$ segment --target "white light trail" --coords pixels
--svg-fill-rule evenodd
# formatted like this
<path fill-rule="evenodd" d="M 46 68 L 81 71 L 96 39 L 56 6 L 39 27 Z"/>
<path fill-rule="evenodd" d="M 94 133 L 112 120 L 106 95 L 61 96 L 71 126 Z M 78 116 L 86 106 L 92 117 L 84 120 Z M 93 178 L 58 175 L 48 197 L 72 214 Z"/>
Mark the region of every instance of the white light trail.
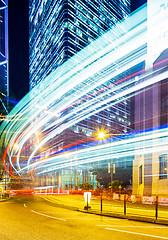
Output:
<path fill-rule="evenodd" d="M 151 133 L 144 133 L 113 142 L 95 146 L 88 146 L 84 149 L 77 150 L 57 156 L 48 156 L 48 159 L 37 162 L 36 155 L 40 155 L 40 149 L 48 145 L 53 138 L 74 125 L 108 108 L 129 99 L 129 97 L 137 94 L 144 89 L 150 87 L 154 84 L 168 78 L 168 72 L 164 68 L 154 72 L 150 69 L 133 74 L 129 77 L 128 73 L 131 69 L 145 61 L 147 56 L 147 26 L 146 5 L 141 10 L 119 23 L 104 35 L 92 43 L 73 57 L 52 73 L 21 100 L 12 111 L 9 115 L 13 115 L 10 122 L 3 122 L 1 126 L 1 140 L 5 149 L 8 147 L 7 155 L 4 161 L 9 161 L 11 165 L 17 174 L 21 174 L 25 171 L 29 172 L 33 168 L 39 174 L 45 173 L 58 169 L 99 161 L 110 160 L 111 154 L 116 158 L 139 156 L 140 154 L 157 153 L 166 151 L 167 144 L 157 140 L 163 138 L 167 141 L 167 127 L 163 130 L 156 130 Z M 24 165 L 21 157 L 21 153 L 28 152 Z M 35 134 L 39 130 L 41 134 L 40 140 L 36 141 L 37 138 Z M 145 142 L 145 148 L 139 146 L 141 141 Z M 14 148 L 15 144 L 19 145 L 17 149 Z M 51 153 L 52 150 L 49 145 L 48 148 Z M 17 156 L 16 161 L 13 156 Z M 65 155 L 68 157 L 65 161 Z M 73 159 L 76 155 L 76 160 Z"/>

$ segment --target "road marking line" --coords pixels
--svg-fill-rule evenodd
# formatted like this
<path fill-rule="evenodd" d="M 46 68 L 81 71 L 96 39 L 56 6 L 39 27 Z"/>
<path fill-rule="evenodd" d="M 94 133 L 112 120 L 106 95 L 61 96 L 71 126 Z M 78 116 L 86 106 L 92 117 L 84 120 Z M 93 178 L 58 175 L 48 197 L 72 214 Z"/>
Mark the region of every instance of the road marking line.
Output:
<path fill-rule="evenodd" d="M 101 220 L 97 218 L 87 218 L 81 217 L 83 218 L 65 218 L 67 219 L 71 220 L 69 219 L 73 220 L 77 220 L 75 219 L 82 220 L 86 220 L 90 221 L 88 220 L 94 221 L 92 220 L 99 221 Z M 107 220 L 109 219 L 104 219 Z"/>
<path fill-rule="evenodd" d="M 103 221 L 100 218 L 87 218 L 87 217 L 82 217 L 82 218 L 66 218 L 66 219 L 72 219 L 73 220 L 73 219 L 81 219 L 81 220 L 95 220 L 95 221 Z M 104 221 L 113 221 L 113 220 L 116 221 L 116 219 L 105 219 L 105 218 L 103 219 Z M 102 225 L 102 226 L 106 226 L 106 225 Z M 99 225 L 97 225 L 98 227 Z M 109 225 L 107 225 L 108 227 Z M 100 225 L 101 226 L 101 225 Z M 111 226 L 111 225 L 110 226 Z"/>
<path fill-rule="evenodd" d="M 33 210 L 30 210 L 33 212 L 40 215 L 50 218 L 59 220 L 63 221 L 67 221 L 64 219 L 55 217 L 44 214 L 37 212 Z"/>
<path fill-rule="evenodd" d="M 50 199 L 46 197 L 42 197 L 43 199 L 49 202 L 54 203 L 58 203 L 58 200 L 56 199 Z"/>
<path fill-rule="evenodd" d="M 128 228 L 127 227 L 135 228 L 133 227 L 138 228 L 136 227 L 141 228 L 160 228 L 158 229 L 163 228 L 167 228 L 167 226 L 163 227 L 165 226 L 125 226 L 111 225 L 98 225 L 96 226 L 103 227 L 117 227 L 126 228 L 124 227 Z"/>
<path fill-rule="evenodd" d="M 105 229 L 115 231 L 127 233 L 132 234 L 146 236 L 151 237 L 164 239 L 168 239 L 167 237 L 163 237 L 159 236 L 146 234 L 133 232 L 121 230 L 109 228 L 105 228 Z"/>

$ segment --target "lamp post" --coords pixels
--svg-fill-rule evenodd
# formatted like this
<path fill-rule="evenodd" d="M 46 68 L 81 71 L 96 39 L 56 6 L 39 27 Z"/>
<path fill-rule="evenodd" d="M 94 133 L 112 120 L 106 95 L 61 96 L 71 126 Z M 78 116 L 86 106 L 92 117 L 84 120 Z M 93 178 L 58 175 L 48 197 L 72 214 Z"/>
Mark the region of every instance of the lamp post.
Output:
<path fill-rule="evenodd" d="M 113 191 L 112 183 L 113 179 L 113 160 L 111 158 L 111 195 Z"/>
<path fill-rule="evenodd" d="M 119 201 L 121 198 L 121 192 L 122 186 L 120 184 L 118 188 L 119 188 Z"/>
<path fill-rule="evenodd" d="M 98 137 L 100 140 L 105 138 L 106 135 L 105 132 L 101 131 L 99 132 L 98 133 Z"/>

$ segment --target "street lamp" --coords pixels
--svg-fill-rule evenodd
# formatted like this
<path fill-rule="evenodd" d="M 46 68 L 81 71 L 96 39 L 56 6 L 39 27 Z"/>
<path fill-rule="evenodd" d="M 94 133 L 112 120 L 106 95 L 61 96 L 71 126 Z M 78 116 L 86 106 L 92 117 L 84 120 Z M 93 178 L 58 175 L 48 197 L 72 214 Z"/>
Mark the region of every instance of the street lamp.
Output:
<path fill-rule="evenodd" d="M 100 139 L 104 139 L 105 137 L 105 133 L 103 132 L 99 132 L 98 135 L 99 140 Z"/>
<path fill-rule="evenodd" d="M 102 139 L 108 138 L 107 137 L 108 135 L 106 130 L 103 128 L 99 129 L 97 131 L 97 138 L 101 140 Z"/>

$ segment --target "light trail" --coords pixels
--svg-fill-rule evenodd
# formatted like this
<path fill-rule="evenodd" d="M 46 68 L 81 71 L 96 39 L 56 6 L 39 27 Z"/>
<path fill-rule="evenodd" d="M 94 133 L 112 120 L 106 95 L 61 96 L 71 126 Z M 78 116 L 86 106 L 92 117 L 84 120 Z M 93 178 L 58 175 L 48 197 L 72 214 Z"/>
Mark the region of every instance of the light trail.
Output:
<path fill-rule="evenodd" d="M 130 135 L 126 136 L 122 136 L 126 139 L 120 139 L 113 142 L 109 139 L 110 142 L 100 145 L 96 145 L 96 143 L 90 143 L 95 145 L 90 147 L 86 149 L 86 148 L 68 153 L 65 153 L 61 155 L 52 157 L 47 160 L 41 161 L 40 164 L 41 164 L 38 168 L 43 165 L 42 169 L 45 168 L 44 172 L 39 169 L 37 170 L 42 172 L 38 174 L 49 172 L 58 169 L 66 168 L 70 166 L 82 165 L 87 163 L 107 160 L 111 159 L 111 155 L 114 158 L 128 157 L 132 156 L 141 155 L 142 151 L 146 154 L 159 152 L 167 150 L 167 146 L 168 134 L 167 130 L 167 126 L 158 130 L 151 130 L 148 132 L 144 132 Z M 28 167 L 24 167 L 26 168 L 21 170 L 29 169 Z M 162 138 L 164 140 L 164 144 L 163 142 Z M 143 149 L 145 144 L 145 149 Z M 89 158 L 87 157 L 89 153 Z M 49 162 L 49 164 L 45 163 Z M 34 166 L 34 164 L 31 165 Z M 143 146 L 142 144 L 143 141 Z"/>
<path fill-rule="evenodd" d="M 146 60 L 147 54 L 147 35 L 146 6 L 138 12 L 122 22 L 113 27 L 110 31 L 73 57 L 47 77 L 40 85 L 36 87 L 19 102 L 10 114 L 11 116 L 10 122 L 3 122 L 1 128 L 1 138 L 5 148 L 6 148 L 3 160 L 5 170 L 7 161 L 11 164 L 10 173 L 14 177 L 13 168 L 16 174 L 21 174 L 25 171 L 30 172 L 32 176 L 36 170 L 39 175 L 53 170 L 65 168 L 72 166 L 84 164 L 89 162 L 104 161 L 109 159 L 111 155 L 111 148 L 115 148 L 116 151 L 113 157 L 131 157 L 140 154 L 143 150 L 146 155 L 151 151 L 165 151 L 166 145 L 157 144 L 151 136 L 137 134 L 129 136 L 128 139 L 116 139 L 116 143 L 107 143 L 103 145 L 95 146 L 87 144 L 78 146 L 75 146 L 83 141 L 64 146 L 62 150 L 67 151 L 65 155 L 71 159 L 65 160 L 61 153 L 57 152 L 54 157 L 51 149 L 46 161 L 45 155 L 41 154 L 41 159 L 37 162 L 39 155 L 40 149 L 65 130 L 84 120 L 105 110 L 110 107 L 127 100 L 131 97 L 142 92 L 145 88 L 149 89 L 154 84 L 160 82 L 168 77 L 168 73 L 164 68 L 153 71 L 151 68 L 133 71 L 133 74 L 127 74 L 131 69 L 140 65 Z M 164 132 L 155 130 L 151 134 L 157 138 L 163 138 L 167 139 L 167 130 L 165 127 Z M 29 151 L 29 157 L 24 161 L 20 160 L 21 153 L 25 151 Z M 35 145 L 34 134 L 39 130 L 42 135 Z M 134 143 L 140 144 L 140 141 L 146 142 L 147 146 L 144 150 Z M 168 59 L 166 59 L 156 64 L 152 67 L 160 66 L 167 63 Z M 75 154 L 80 155 L 77 162 L 72 161 L 71 155 L 75 158 Z M 18 149 L 14 149 L 13 143 L 18 144 Z M 119 144 L 123 144 L 124 149 L 120 150 Z M 119 35 L 114 36 L 114 31 L 119 32 Z M 151 147 L 155 144 L 155 150 Z M 23 166 L 23 161 L 26 166 Z"/>

